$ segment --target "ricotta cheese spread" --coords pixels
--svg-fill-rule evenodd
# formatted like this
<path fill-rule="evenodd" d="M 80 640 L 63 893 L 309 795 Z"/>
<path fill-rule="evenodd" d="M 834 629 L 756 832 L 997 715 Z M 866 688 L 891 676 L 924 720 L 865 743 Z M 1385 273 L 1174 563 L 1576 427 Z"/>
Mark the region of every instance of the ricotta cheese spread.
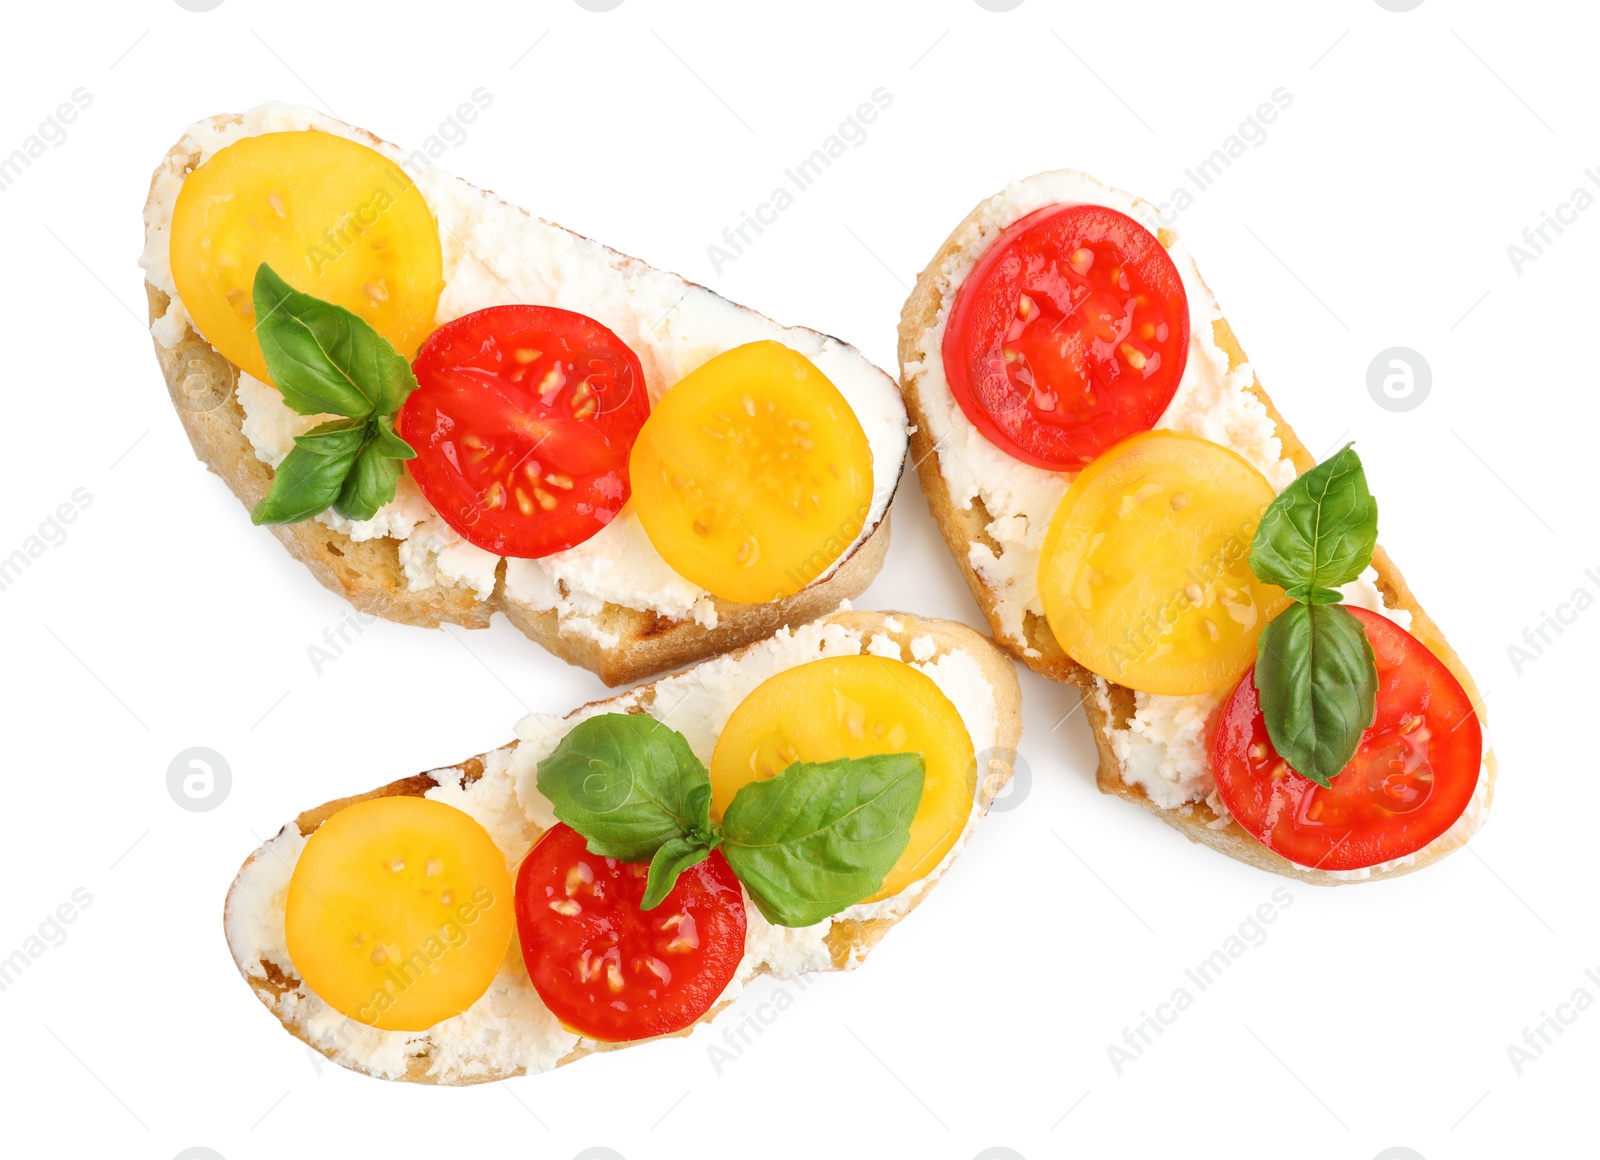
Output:
<path fill-rule="evenodd" d="M 879 526 L 898 482 L 907 442 L 905 410 L 892 380 L 853 349 L 827 335 L 778 325 L 707 290 L 533 216 L 431 165 L 419 170 L 416 157 L 305 107 L 270 102 L 248 111 L 239 123 L 216 127 L 206 120 L 191 127 L 184 142 L 204 161 L 241 137 L 310 128 L 347 137 L 379 150 L 407 169 L 439 223 L 445 281 L 435 322 L 441 324 L 486 307 L 525 302 L 560 307 L 595 317 L 615 332 L 640 358 L 653 403 L 671 385 L 718 353 L 748 342 L 772 338 L 805 355 L 834 383 L 856 414 L 873 452 L 874 494 L 863 528 L 840 562 Z M 350 521 L 330 510 L 316 518 L 357 541 L 386 537 L 399 541 L 400 562 L 412 591 L 451 584 L 487 601 L 500 583 L 504 596 L 537 612 L 556 611 L 562 629 L 614 647 L 618 638 L 600 628 L 598 615 L 608 603 L 715 628 L 718 615 L 712 595 L 676 574 L 653 547 L 630 506 L 593 538 L 565 552 L 534 560 L 508 560 L 500 581 L 500 558 L 459 538 L 404 475 L 395 498 L 368 521 Z M 168 250 L 172 211 L 185 174 L 169 167 L 158 172 L 146 214 L 146 246 L 140 263 L 150 283 L 170 296 L 167 311 L 151 327 L 155 340 L 170 349 L 193 327 L 175 287 Z M 258 458 L 275 467 L 289 452 L 294 438 L 327 417 L 295 415 L 273 387 L 241 374 L 236 394 L 245 414 L 243 430 Z"/>
<path fill-rule="evenodd" d="M 425 795 L 465 811 L 482 824 L 500 848 L 513 875 L 532 842 L 556 821 L 536 782 L 537 765 L 578 722 L 595 715 L 641 709 L 681 732 L 701 761 L 709 764 L 717 736 L 738 704 L 761 682 L 784 670 L 816 659 L 872 653 L 906 661 L 930 677 L 958 710 L 979 754 L 997 745 L 998 706 L 976 658 L 960 649 L 939 654 L 932 637 L 910 641 L 909 656 L 885 633 L 871 636 L 832 623 L 816 623 L 780 633 L 737 656 L 723 656 L 657 682 L 650 693 L 634 692 L 588 706 L 565 718 L 533 713 L 518 722 L 516 743 L 486 755 L 482 777 L 464 786 L 453 768 L 433 772 L 437 785 Z M 466 1011 L 423 1032 L 380 1031 L 343 1016 L 301 985 L 274 1000 L 279 1016 L 302 1027 L 313 1045 L 345 1064 L 385 1078 L 404 1077 L 412 1060 L 427 1055 L 429 1075 L 444 1082 L 549 1070 L 574 1052 L 598 1046 L 563 1028 L 542 1002 L 529 979 L 515 941 L 488 991 Z M 747 896 L 747 935 L 742 963 L 717 1003 L 733 1000 L 760 971 L 784 978 L 834 967 L 827 939 L 834 922 L 900 918 L 919 900 L 964 848 L 982 812 L 976 802 L 955 845 L 933 872 L 890 898 L 854 906 L 812 928 L 784 928 L 768 923 Z M 241 971 L 259 976 L 263 962 L 298 979 L 287 949 L 284 914 L 289 880 L 306 839 L 290 823 L 245 867 L 231 894 L 225 918 L 229 942 Z"/>

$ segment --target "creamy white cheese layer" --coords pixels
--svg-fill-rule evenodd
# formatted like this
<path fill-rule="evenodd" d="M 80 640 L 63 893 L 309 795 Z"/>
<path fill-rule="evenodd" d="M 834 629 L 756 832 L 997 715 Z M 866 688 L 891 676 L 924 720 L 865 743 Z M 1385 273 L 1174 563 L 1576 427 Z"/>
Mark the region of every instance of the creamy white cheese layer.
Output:
<path fill-rule="evenodd" d="M 316 129 L 359 141 L 404 164 L 439 222 L 445 283 L 435 321 L 440 324 L 490 306 L 525 302 L 560 307 L 593 316 L 619 335 L 639 356 L 653 401 L 690 371 L 729 348 L 766 338 L 804 353 L 835 385 L 853 408 L 872 449 L 874 497 L 863 529 L 846 556 L 881 523 L 899 479 L 907 442 L 905 410 L 893 381 L 856 351 L 829 336 L 780 326 L 707 290 L 546 222 L 433 166 L 421 170 L 404 152 L 343 123 L 304 107 L 269 102 L 245 113 L 242 122 L 216 129 L 206 120 L 191 127 L 185 141 L 203 161 L 240 138 L 271 132 Z M 563 630 L 591 637 L 610 648 L 617 639 L 600 629 L 596 616 L 608 603 L 714 627 L 718 618 L 710 594 L 674 573 L 650 543 L 630 506 L 596 536 L 570 550 L 540 559 L 507 561 L 505 595 L 538 611 L 557 611 Z M 495 591 L 500 558 L 461 540 L 406 478 L 394 501 L 368 521 L 352 522 L 330 511 L 317 518 L 358 541 L 385 536 L 400 541 L 401 563 L 413 591 L 439 584 L 463 587 L 485 600 Z M 161 171 L 146 213 L 146 246 L 140 263 L 150 283 L 170 296 L 168 311 L 151 326 L 157 342 L 174 347 L 192 325 L 172 279 L 168 245 L 172 210 L 184 175 Z M 244 432 L 260 459 L 275 467 L 292 447 L 293 438 L 324 418 L 296 416 L 272 387 L 241 375 L 237 396 L 246 414 Z"/>
<path fill-rule="evenodd" d="M 975 657 L 961 650 L 939 654 L 931 637 L 912 640 L 909 657 L 885 634 L 870 637 L 835 624 L 813 624 L 781 632 L 738 656 L 724 656 L 658 682 L 649 704 L 633 693 L 588 706 L 567 718 L 532 713 L 517 724 L 518 741 L 487 756 L 482 777 L 463 788 L 453 770 L 435 771 L 436 786 L 426 795 L 469 813 L 484 826 L 504 854 L 512 875 L 536 837 L 555 822 L 550 805 L 536 788 L 536 766 L 577 723 L 589 717 L 639 707 L 684 734 L 696 755 L 709 764 L 718 734 L 735 708 L 758 684 L 777 673 L 815 659 L 871 653 L 907 661 L 931 678 L 959 711 L 979 754 L 997 743 L 998 705 Z M 515 939 L 489 990 L 468 1010 L 421 1033 L 376 1030 L 343 1016 L 302 986 L 279 1000 L 281 1014 L 302 1023 L 315 1046 L 334 1052 L 339 1061 L 390 1079 L 405 1075 L 409 1059 L 428 1052 L 432 1076 L 453 1082 L 523 1068 L 530 1073 L 547 1071 L 576 1049 L 595 1045 L 562 1028 L 530 983 Z M 735 998 L 760 970 L 785 978 L 833 966 L 826 939 L 835 921 L 896 918 L 906 913 L 964 848 L 980 815 L 976 803 L 955 846 L 929 875 L 887 900 L 855 906 L 816 926 L 795 929 L 772 926 L 747 899 L 747 935 L 743 960 L 719 1002 Z M 305 840 L 290 823 L 240 875 L 225 916 L 228 938 L 241 970 L 259 975 L 263 960 L 298 978 L 286 946 L 284 914 L 288 884 Z"/>

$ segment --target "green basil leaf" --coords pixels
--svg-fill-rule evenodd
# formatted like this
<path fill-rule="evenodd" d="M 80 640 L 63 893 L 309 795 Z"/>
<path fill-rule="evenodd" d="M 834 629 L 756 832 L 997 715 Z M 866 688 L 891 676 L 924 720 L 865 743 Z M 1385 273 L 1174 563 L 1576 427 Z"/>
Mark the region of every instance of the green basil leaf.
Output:
<path fill-rule="evenodd" d="M 719 831 L 712 821 L 710 814 L 710 805 L 712 793 L 708 774 L 706 781 L 692 785 L 685 797 L 684 807 L 686 820 L 690 824 L 692 832 L 709 840 L 709 836 Z"/>
<path fill-rule="evenodd" d="M 612 713 L 591 718 L 576 725 L 537 767 L 537 787 L 552 804 L 556 817 L 586 837 L 590 852 L 628 862 L 650 862 L 662 846 L 676 838 L 696 838 L 708 848 L 712 843 L 709 819 L 709 775 L 682 735 L 645 714 Z"/>
<path fill-rule="evenodd" d="M 381 507 L 393 499 L 401 469 L 400 461 L 387 455 L 373 442 L 368 442 L 358 454 L 334 504 L 335 510 L 347 518 L 358 521 L 371 519 Z"/>
<path fill-rule="evenodd" d="M 1260 638 L 1254 678 L 1269 738 L 1290 769 L 1326 788 L 1353 757 L 1364 731 L 1374 720 L 1377 679 L 1374 654 L 1360 622 L 1344 608 L 1333 604 L 1293 604 L 1267 625 Z"/>
<path fill-rule="evenodd" d="M 1377 536 L 1378 505 L 1369 491 L 1360 459 L 1349 445 L 1295 481 L 1271 503 L 1259 524 L 1251 548 L 1250 567 L 1261 580 L 1283 587 L 1292 599 L 1312 604 L 1332 604 L 1343 599 L 1337 588 L 1356 579 L 1370 563 Z"/>
<path fill-rule="evenodd" d="M 640 910 L 651 910 L 660 904 L 671 890 L 682 873 L 703 861 L 710 855 L 713 849 L 694 837 L 671 838 L 661 846 L 651 860 L 645 893 L 640 904 Z"/>
<path fill-rule="evenodd" d="M 394 431 L 391 419 L 380 416 L 374 426 L 373 443 L 381 450 L 382 454 L 397 460 L 409 460 L 416 457 L 416 451 Z"/>
<path fill-rule="evenodd" d="M 366 436 L 366 424 L 351 420 L 333 420 L 295 438 L 295 446 L 279 465 L 267 495 L 251 510 L 253 524 L 291 524 L 313 517 L 331 506 L 339 499 L 347 477 L 360 455 Z"/>
<path fill-rule="evenodd" d="M 908 845 L 910 824 L 921 801 L 925 766 L 920 754 L 887 754 L 819 763 L 796 763 L 772 779 L 748 783 L 739 790 L 723 816 L 724 854 L 765 918 L 774 924 L 795 927 L 811 926 L 875 893 Z"/>
<path fill-rule="evenodd" d="M 367 322 L 349 310 L 297 291 L 264 263 L 257 268 L 253 289 L 256 334 L 274 384 L 292 409 L 303 415 L 328 413 L 359 419 L 393 414 L 417 385 L 407 360 Z"/>

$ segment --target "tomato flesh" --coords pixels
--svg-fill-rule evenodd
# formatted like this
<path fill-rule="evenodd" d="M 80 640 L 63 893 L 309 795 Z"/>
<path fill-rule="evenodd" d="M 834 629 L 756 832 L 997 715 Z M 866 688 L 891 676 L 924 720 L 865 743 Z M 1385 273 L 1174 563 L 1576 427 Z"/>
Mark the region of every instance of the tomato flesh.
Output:
<path fill-rule="evenodd" d="M 1324 789 L 1288 768 L 1274 749 L 1260 711 L 1253 669 L 1241 680 L 1224 709 L 1213 740 L 1212 761 L 1219 795 L 1238 824 L 1268 847 L 1298 865 L 1327 870 L 1350 870 L 1371 866 L 1415 852 L 1445 833 L 1470 804 L 1481 770 L 1482 729 L 1468 695 L 1448 668 L 1411 634 L 1387 618 L 1360 608 L 1347 608 L 1361 623 L 1374 650 L 1379 680 L 1375 717 L 1350 763 Z"/>
<path fill-rule="evenodd" d="M 648 912 L 640 909 L 648 874 L 647 864 L 631 864 L 589 853 L 583 836 L 559 823 L 537 842 L 522 863 L 515 886 L 518 929 L 528 975 L 546 1005 L 564 1025 L 583 1036 L 606 1041 L 626 1041 L 673 1033 L 691 1024 L 710 1008 L 733 978 L 745 950 L 746 914 L 741 887 L 720 851 L 682 874 L 661 904 Z"/>
<path fill-rule="evenodd" d="M 397 430 L 418 453 L 408 466 L 422 493 L 464 540 L 504 557 L 539 557 L 567 549 L 592 537 L 614 518 L 629 496 L 628 456 L 650 409 L 644 376 L 638 357 L 618 336 L 590 317 L 549 306 L 511 305 L 476 311 L 439 328 L 426 340 L 413 366 L 419 384 L 402 409 Z"/>
<path fill-rule="evenodd" d="M 1121 439 L 1154 426 L 1174 395 L 1186 365 L 1190 328 L 1187 298 L 1178 270 L 1158 240 L 1133 218 L 1102 205 L 1048 206 L 1010 225 L 983 255 L 955 296 L 943 341 L 942 356 L 948 383 L 963 412 L 984 436 L 1017 459 L 1050 470 L 1075 470 Z"/>

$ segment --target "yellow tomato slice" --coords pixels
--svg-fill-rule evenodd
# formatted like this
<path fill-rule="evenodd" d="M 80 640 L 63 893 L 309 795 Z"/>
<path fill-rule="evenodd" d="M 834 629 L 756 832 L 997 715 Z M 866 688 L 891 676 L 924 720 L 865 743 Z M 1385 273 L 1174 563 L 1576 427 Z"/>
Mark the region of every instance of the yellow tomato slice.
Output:
<path fill-rule="evenodd" d="M 911 824 L 909 844 L 873 899 L 890 897 L 935 869 L 964 829 L 974 801 L 976 770 L 973 742 L 956 708 L 931 679 L 908 664 L 887 658 L 867 655 L 817 660 L 784 671 L 762 683 L 738 705 L 718 739 L 710 768 L 713 812 L 719 819 L 740 787 L 754 780 L 773 777 L 795 762 L 816 762 L 886 753 L 915 752 L 924 757 L 925 779 L 920 806 Z"/>
<path fill-rule="evenodd" d="M 311 990 L 344 1015 L 383 1030 L 421 1031 L 465 1010 L 487 990 L 508 950 L 515 921 L 512 886 L 504 856 L 480 824 L 464 812 L 426 798 L 397 796 L 367 800 L 347 807 L 326 820 L 308 840 L 295 867 L 286 902 L 287 945 L 292 963 Z"/>
<path fill-rule="evenodd" d="M 1281 589 L 1258 581 L 1247 565 L 1256 525 L 1276 493 L 1267 479 L 1241 456 L 1204 438 L 1160 429 L 1139 434 L 1108 449 L 1078 475 L 1058 507 L 1044 541 L 1038 581 L 1050 628 L 1067 654 L 1093 672 L 1125 686 L 1150 693 L 1184 695 L 1213 691 L 1237 680 L 1255 659 L 1257 639 L 1268 620 L 1290 602 Z"/>
<path fill-rule="evenodd" d="M 295 289 L 348 308 L 372 325 L 409 360 L 433 327 L 443 282 L 439 233 L 430 209 L 412 180 L 391 159 L 355 141 L 314 130 L 249 136 L 219 151 L 185 178 L 174 207 L 169 247 L 174 283 L 197 331 L 227 359 L 261 381 L 271 381 L 255 335 L 252 290 L 257 267 L 266 262 Z"/>
<path fill-rule="evenodd" d="M 631 450 L 630 475 L 635 509 L 650 540 L 673 570 L 716 596 L 733 602 L 764 602 L 795 594 L 826 571 L 855 540 L 870 509 L 873 491 L 872 453 L 852 408 L 828 378 L 804 356 L 774 341 L 759 341 L 717 355 L 673 386 L 654 407 Z"/>

